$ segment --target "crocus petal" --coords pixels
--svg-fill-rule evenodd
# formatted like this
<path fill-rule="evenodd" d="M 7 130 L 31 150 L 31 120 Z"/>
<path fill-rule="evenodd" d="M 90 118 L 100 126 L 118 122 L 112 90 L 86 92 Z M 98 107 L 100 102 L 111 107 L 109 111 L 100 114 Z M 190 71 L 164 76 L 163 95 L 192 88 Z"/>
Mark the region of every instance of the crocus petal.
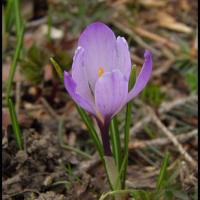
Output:
<path fill-rule="evenodd" d="M 94 98 L 89 87 L 89 85 L 86 70 L 84 62 L 84 50 L 82 47 L 78 47 L 75 52 L 75 54 L 73 58 L 72 71 L 72 79 L 75 81 L 76 85 L 76 92 L 81 96 L 88 100 L 90 103 L 94 105 Z"/>
<path fill-rule="evenodd" d="M 75 102 L 87 111 L 93 114 L 95 114 L 95 110 L 91 103 L 86 99 L 84 97 L 80 96 L 81 95 L 77 93 L 76 88 L 77 87 L 75 81 L 74 81 L 69 73 L 65 71 L 64 74 L 64 83 L 65 87 L 69 94 Z"/>
<path fill-rule="evenodd" d="M 112 71 L 116 66 L 116 38 L 113 32 L 109 27 L 104 24 L 100 22 L 95 22 L 86 27 L 86 28 L 81 35 L 79 39 L 78 46 L 80 46 L 84 48 L 85 53 L 84 60 L 87 71 L 88 79 L 92 89 L 94 90 L 95 84 L 98 78 L 98 72 L 101 66 L 103 68 L 104 72 Z"/>
<path fill-rule="evenodd" d="M 127 102 L 131 100 L 133 98 L 137 96 L 143 89 L 146 85 L 149 80 L 151 75 L 153 62 L 152 60 L 152 56 L 151 52 L 150 52 L 146 50 L 144 55 L 145 61 L 143 65 L 139 75 L 138 76 L 136 80 L 136 82 L 133 88 L 129 93 L 128 95 Z"/>
<path fill-rule="evenodd" d="M 117 58 L 118 60 L 117 65 L 116 67 L 123 73 L 127 80 L 129 80 L 130 73 L 131 69 L 131 59 L 129 50 L 127 42 L 125 39 L 126 38 L 121 37 L 117 37 Z"/>
<path fill-rule="evenodd" d="M 119 112 L 123 106 L 128 94 L 128 82 L 122 73 L 118 70 L 113 70 L 112 72 L 108 72 L 98 79 L 95 86 L 95 101 L 97 109 L 103 117 L 105 119 L 109 119 Z"/>

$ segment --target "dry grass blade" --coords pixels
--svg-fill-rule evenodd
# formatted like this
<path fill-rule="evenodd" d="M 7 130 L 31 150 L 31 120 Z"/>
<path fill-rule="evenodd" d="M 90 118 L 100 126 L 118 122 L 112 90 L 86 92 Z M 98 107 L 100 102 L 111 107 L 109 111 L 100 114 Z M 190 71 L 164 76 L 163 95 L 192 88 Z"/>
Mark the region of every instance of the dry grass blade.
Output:
<path fill-rule="evenodd" d="M 148 106 L 147 105 L 147 109 L 152 118 L 152 119 L 154 122 L 162 131 L 169 139 L 177 148 L 180 153 L 182 154 L 186 161 L 187 160 L 195 169 L 197 166 L 197 162 L 187 153 L 183 147 L 179 142 L 172 132 L 170 132 L 160 120 L 152 109 Z"/>
<path fill-rule="evenodd" d="M 179 50 L 180 48 L 179 46 L 172 41 L 171 41 L 167 38 L 165 38 L 161 36 L 151 32 L 139 27 L 135 27 L 137 28 L 134 28 L 134 31 L 141 36 L 145 37 L 152 40 L 162 44 L 174 50 Z"/>
<path fill-rule="evenodd" d="M 150 8 L 151 7 L 162 7 L 166 5 L 167 3 L 167 1 L 159 0 L 140 0 L 139 3 L 145 6 Z"/>
<path fill-rule="evenodd" d="M 160 51 L 157 50 L 145 42 L 142 38 L 135 34 L 134 30 L 130 28 L 128 24 L 123 24 L 116 20 L 113 20 L 112 22 L 118 29 L 122 30 L 127 34 L 133 38 L 134 38 L 134 39 L 138 44 L 144 48 L 148 49 L 155 55 L 160 56 Z"/>
<path fill-rule="evenodd" d="M 46 100 L 45 98 L 41 97 L 41 101 L 44 106 L 45 106 L 47 110 L 50 114 L 50 115 L 56 119 L 58 122 L 60 119 L 60 117 L 58 115 L 49 104 Z"/>
<path fill-rule="evenodd" d="M 129 144 L 129 149 L 144 148 L 148 146 L 161 146 L 166 145 L 171 143 L 171 139 L 170 141 L 169 138 L 159 138 L 155 139 L 146 141 L 141 141 L 141 140 L 139 141 L 135 140 L 134 142 Z M 196 136 L 197 136 L 198 130 L 197 129 L 190 131 L 191 132 L 181 134 L 176 137 L 176 139 L 180 142 L 184 142 Z"/>
<path fill-rule="evenodd" d="M 159 109 L 158 112 L 160 114 L 164 114 L 162 113 L 167 112 L 174 108 L 184 104 L 187 102 L 194 101 L 198 100 L 197 99 L 197 95 L 193 95 L 183 98 L 177 99 L 171 102 L 163 104 Z M 130 130 L 131 137 L 135 136 L 136 133 L 142 128 L 143 128 L 144 124 L 145 124 L 151 121 L 151 116 L 148 116 L 144 118 L 140 121 L 135 124 Z"/>
<path fill-rule="evenodd" d="M 165 63 L 164 63 L 162 67 L 155 69 L 152 74 L 152 77 L 157 77 L 167 72 L 171 67 L 174 62 L 174 60 L 172 59 L 167 60 Z"/>
<path fill-rule="evenodd" d="M 89 172 L 89 171 L 98 165 L 101 161 L 98 155 L 99 154 L 94 154 L 96 155 L 93 155 L 91 160 L 85 161 L 84 159 L 84 161 L 80 163 L 79 167 L 79 171 Z"/>
<path fill-rule="evenodd" d="M 192 32 L 192 29 L 186 25 L 182 23 L 175 21 L 177 20 L 168 14 L 164 12 L 158 12 L 157 14 L 157 18 L 159 22 L 159 25 L 165 28 L 172 30 L 181 32 L 189 34 Z"/>

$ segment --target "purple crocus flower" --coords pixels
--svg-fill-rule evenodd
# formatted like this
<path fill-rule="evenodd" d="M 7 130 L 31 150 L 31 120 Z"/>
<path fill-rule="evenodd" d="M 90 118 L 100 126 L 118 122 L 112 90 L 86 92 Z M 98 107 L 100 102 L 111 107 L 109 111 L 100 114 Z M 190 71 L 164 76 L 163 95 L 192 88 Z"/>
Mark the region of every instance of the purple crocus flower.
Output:
<path fill-rule="evenodd" d="M 143 89 L 149 80 L 152 70 L 152 57 L 150 51 L 145 51 L 144 56 L 145 60 L 141 70 L 136 80 L 134 87 L 128 92 L 128 85 L 131 68 L 131 61 L 130 54 L 127 42 L 123 37 L 118 36 L 117 38 L 109 27 L 100 22 L 96 22 L 87 26 L 79 38 L 77 49 L 73 58 L 72 73 L 64 72 L 64 79 L 65 87 L 69 94 L 76 103 L 95 117 L 102 132 L 104 132 L 107 128 L 112 117 L 116 115 L 123 107 L 126 104 L 133 98 L 137 96 Z"/>

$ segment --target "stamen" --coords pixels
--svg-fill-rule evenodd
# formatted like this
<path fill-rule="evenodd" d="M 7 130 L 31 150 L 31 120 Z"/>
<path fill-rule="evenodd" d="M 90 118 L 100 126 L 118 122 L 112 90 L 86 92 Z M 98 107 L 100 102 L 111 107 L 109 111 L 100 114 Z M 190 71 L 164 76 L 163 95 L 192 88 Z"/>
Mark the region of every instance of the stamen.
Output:
<path fill-rule="evenodd" d="M 99 78 L 104 74 L 104 70 L 103 67 L 100 67 L 98 73 L 98 78 Z"/>

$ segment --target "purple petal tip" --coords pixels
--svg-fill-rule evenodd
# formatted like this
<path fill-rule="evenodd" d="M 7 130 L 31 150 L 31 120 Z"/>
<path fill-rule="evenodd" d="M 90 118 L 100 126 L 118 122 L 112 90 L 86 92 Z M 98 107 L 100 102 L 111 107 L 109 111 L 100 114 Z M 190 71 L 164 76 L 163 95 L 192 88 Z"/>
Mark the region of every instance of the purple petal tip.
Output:
<path fill-rule="evenodd" d="M 72 76 L 66 71 L 64 71 L 64 77 L 67 76 Z"/>
<path fill-rule="evenodd" d="M 95 22 L 94 22 L 88 25 L 87 27 L 96 26 L 97 27 L 101 26 L 105 26 L 107 25 L 102 22 L 98 21 L 97 21 Z"/>
<path fill-rule="evenodd" d="M 148 50 L 145 50 L 144 57 L 146 59 L 151 58 L 152 57 L 152 53 Z"/>

